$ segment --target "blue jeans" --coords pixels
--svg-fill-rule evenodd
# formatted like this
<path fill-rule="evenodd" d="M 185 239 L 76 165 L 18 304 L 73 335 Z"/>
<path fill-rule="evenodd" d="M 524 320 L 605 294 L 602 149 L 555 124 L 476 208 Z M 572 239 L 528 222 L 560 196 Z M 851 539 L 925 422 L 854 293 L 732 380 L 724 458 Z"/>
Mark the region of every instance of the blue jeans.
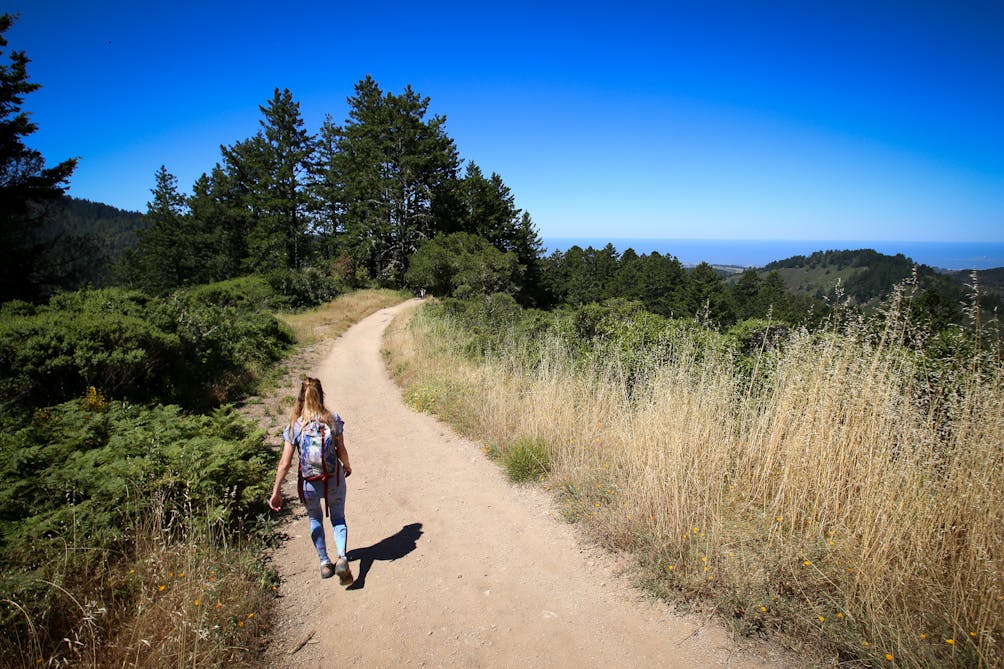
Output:
<path fill-rule="evenodd" d="M 310 523 L 311 537 L 322 565 L 331 561 L 327 553 L 323 521 L 324 517 L 324 510 L 321 502 L 324 495 L 324 483 L 304 481 L 303 485 L 305 504 Z M 346 557 L 347 530 L 344 512 L 346 489 L 346 484 L 344 476 L 340 476 L 340 485 L 336 486 L 333 479 L 328 481 L 328 496 L 327 505 L 334 536 L 338 557 Z"/>

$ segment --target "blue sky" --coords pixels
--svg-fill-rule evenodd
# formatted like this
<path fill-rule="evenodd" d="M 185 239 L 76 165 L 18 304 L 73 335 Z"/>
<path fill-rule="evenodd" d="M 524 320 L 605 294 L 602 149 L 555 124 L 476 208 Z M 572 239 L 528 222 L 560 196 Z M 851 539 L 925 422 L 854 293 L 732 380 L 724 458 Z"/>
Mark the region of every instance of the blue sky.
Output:
<path fill-rule="evenodd" d="M 76 196 L 145 212 L 156 169 L 164 163 L 185 191 L 219 160 L 219 149 L 256 133 L 260 106 L 277 87 L 291 89 L 309 130 L 316 131 L 327 113 L 341 123 L 355 82 L 370 73 L 385 90 L 398 92 L 407 84 L 431 99 L 431 110 L 444 116 L 462 157 L 502 176 L 544 237 L 1004 241 L 1004 7 L 1000 0 L 828 2 L 497 3 L 187 2 L 162 3 L 11 0 L 6 10 L 22 14 L 7 36 L 9 48 L 27 51 L 30 78 L 44 86 L 25 101 L 40 130 L 27 141 L 52 163 L 74 155 L 82 158 L 69 191 Z"/>

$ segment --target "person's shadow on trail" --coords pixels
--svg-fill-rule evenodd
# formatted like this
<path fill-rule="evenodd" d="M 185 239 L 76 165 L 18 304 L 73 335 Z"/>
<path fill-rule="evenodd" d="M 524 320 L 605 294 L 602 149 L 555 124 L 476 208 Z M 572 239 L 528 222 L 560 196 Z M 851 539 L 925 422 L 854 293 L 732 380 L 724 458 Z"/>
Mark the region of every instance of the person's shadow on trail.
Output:
<path fill-rule="evenodd" d="M 366 577 L 375 560 L 390 561 L 400 559 L 415 549 L 417 541 L 422 534 L 422 523 L 413 523 L 404 526 L 401 530 L 369 547 L 351 550 L 346 554 L 349 561 L 359 561 L 358 573 L 353 584 L 346 589 L 350 590 L 364 589 Z"/>

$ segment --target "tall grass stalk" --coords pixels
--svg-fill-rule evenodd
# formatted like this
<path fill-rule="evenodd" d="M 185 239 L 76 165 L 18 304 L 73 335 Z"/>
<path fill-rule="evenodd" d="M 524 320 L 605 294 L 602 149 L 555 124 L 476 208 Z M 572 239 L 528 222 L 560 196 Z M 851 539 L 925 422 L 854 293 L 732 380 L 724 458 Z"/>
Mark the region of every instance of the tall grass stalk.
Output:
<path fill-rule="evenodd" d="M 135 516 L 134 542 L 121 553 L 107 555 L 98 563 L 76 559 L 76 555 L 89 549 L 71 544 L 56 565 L 42 567 L 52 573 L 51 579 L 36 578 L 28 584 L 31 589 L 43 588 L 43 596 L 24 606 L 10 598 L 1 603 L 20 611 L 26 624 L 10 628 L 0 642 L 0 667 L 170 667 L 257 666 L 276 577 L 259 562 L 261 544 L 257 538 L 234 536 L 232 531 L 207 519 L 213 514 L 188 511 L 185 517 L 168 516 L 161 505 L 153 504 Z"/>
<path fill-rule="evenodd" d="M 441 414 L 499 454 L 520 438 L 545 442 L 551 467 L 547 484 L 559 494 L 569 516 L 583 521 L 601 543 L 636 554 L 648 587 L 675 600 L 705 602 L 745 633 L 778 633 L 791 644 L 827 648 L 841 660 L 889 665 L 887 654 L 900 666 L 1001 666 L 1004 629 L 1004 475 L 1004 368 L 998 356 L 977 351 L 953 365 L 937 364 L 903 343 L 917 336 L 900 301 L 878 323 L 851 319 L 818 332 L 794 331 L 779 348 L 762 347 L 749 374 L 726 352 L 714 353 L 684 338 L 630 379 L 615 363 L 603 361 L 584 367 L 556 337 L 542 343 L 514 340 L 480 358 L 463 355 L 467 337 L 448 317 L 417 313 L 407 327 L 397 323 L 388 335 L 391 363 L 409 397 L 424 396 L 424 408 Z"/>

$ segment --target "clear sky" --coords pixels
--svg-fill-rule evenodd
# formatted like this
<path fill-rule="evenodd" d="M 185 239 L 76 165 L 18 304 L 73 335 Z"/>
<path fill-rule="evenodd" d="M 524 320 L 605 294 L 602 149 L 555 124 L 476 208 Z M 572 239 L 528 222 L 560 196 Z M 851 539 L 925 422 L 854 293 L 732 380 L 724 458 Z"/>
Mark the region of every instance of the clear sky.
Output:
<path fill-rule="evenodd" d="M 164 163 L 185 192 L 220 159 L 219 148 L 251 136 L 275 87 L 291 89 L 310 131 L 316 131 L 327 113 L 341 123 L 355 82 L 370 73 L 385 91 L 400 92 L 407 83 L 431 100 L 431 111 L 444 115 L 462 158 L 501 175 L 544 236 L 857 240 L 1004 241 L 1004 4 L 1001 0 L 729 2 L 509 3 L 283 2 L 8 0 L 6 10 L 22 16 L 7 34 L 8 48 L 27 51 L 30 79 L 44 86 L 25 101 L 40 130 L 27 140 L 52 163 L 76 155 L 81 159 L 69 191 L 74 196 L 145 212 L 156 169 Z"/>

